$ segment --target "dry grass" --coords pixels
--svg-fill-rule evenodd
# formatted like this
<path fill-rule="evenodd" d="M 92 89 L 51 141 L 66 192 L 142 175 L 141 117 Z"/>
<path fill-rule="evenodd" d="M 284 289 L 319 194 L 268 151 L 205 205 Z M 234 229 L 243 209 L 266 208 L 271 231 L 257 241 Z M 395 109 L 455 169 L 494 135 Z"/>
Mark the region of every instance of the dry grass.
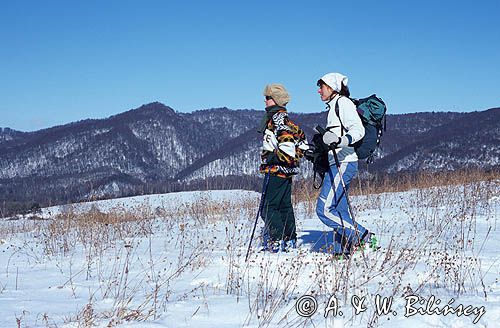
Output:
<path fill-rule="evenodd" d="M 369 179 L 354 180 L 351 186 L 351 195 L 358 195 L 374 194 L 388 192 L 400 192 L 415 189 L 425 189 L 433 187 L 466 185 L 479 182 L 491 182 L 500 179 L 500 170 L 492 171 L 470 170 L 458 170 L 456 171 L 432 172 L 421 172 L 409 174 L 375 176 Z"/>
<path fill-rule="evenodd" d="M 23 245 L 10 246 L 14 249 L 11 258 L 21 255 L 29 260 L 30 266 L 51 261 L 56 264 L 64 279 L 59 288 L 69 288 L 74 298 L 79 297 L 78 281 L 97 281 L 98 285 L 89 291 L 89 301 L 81 310 L 65 319 L 65 323 L 75 323 L 83 327 L 93 326 L 97 322 L 108 322 L 111 327 L 127 321 L 141 321 L 157 318 L 168 309 L 172 294 L 172 283 L 187 274 L 198 272 L 210 264 L 213 259 L 212 254 L 224 248 L 221 244 L 226 245 L 226 257 L 230 262 L 227 287 L 227 292 L 236 287 L 238 261 L 242 254 L 234 245 L 246 242 L 246 223 L 240 220 L 242 214 L 253 210 L 257 204 L 257 199 L 247 199 L 238 204 L 238 211 L 231 210 L 235 205 L 228 202 L 214 202 L 205 197 L 172 210 L 142 206 L 133 209 L 117 208 L 104 212 L 96 208 L 83 213 L 69 207 L 63 212 L 48 220 L 42 220 L 19 217 L 11 221 L 4 221 L 0 226 L 1 237 L 7 239 L 23 233 L 28 237 Z M 209 239 L 206 234 L 222 224 L 226 226 L 226 240 L 218 234 Z M 107 299 L 113 299 L 113 305 L 106 311 L 98 311 L 94 305 Z M 194 288 L 181 297 L 187 298 L 200 289 Z M 30 320 L 24 316 L 18 318 L 20 324 Z M 6 271 L 18 265 L 9 261 Z M 161 231 L 161 241 L 155 241 L 155 235 Z M 0 281 L 0 292 L 6 287 Z M 84 261 L 81 265 L 82 253 Z"/>
<path fill-rule="evenodd" d="M 472 294 L 488 298 L 488 293 L 484 280 L 486 272 L 481 266 L 482 247 L 491 237 L 491 230 L 496 230 L 498 213 L 493 212 L 489 200 L 500 191 L 500 176 L 498 172 L 459 171 L 436 174 L 424 173 L 417 175 L 378 179 L 367 182 L 354 181 L 351 185 L 351 195 L 364 196 L 352 199 L 355 214 L 368 210 L 380 210 L 379 230 L 384 234 L 384 248 L 367 259 L 363 256 L 345 261 L 339 261 L 335 257 L 319 256 L 308 257 L 314 270 L 310 271 L 311 286 L 308 293 L 316 296 L 318 300 L 326 302 L 331 295 L 335 295 L 346 304 L 352 295 L 381 295 L 399 297 L 410 294 L 429 295 L 442 288 L 456 295 Z M 314 209 L 318 191 L 313 189 L 310 181 L 295 183 L 294 207 L 304 209 L 306 215 L 315 217 Z M 349 317 L 348 321 L 355 326 L 376 327 L 379 319 L 373 311 L 362 315 Z M 298 317 L 289 319 L 290 312 L 280 320 L 293 327 L 308 326 L 311 320 Z M 489 231 L 477 231 L 478 214 L 491 218 Z M 394 219 L 382 217 L 383 209 L 392 208 L 397 215 Z M 398 227 L 398 217 L 407 217 L 411 226 Z M 399 199 L 383 193 L 408 192 Z M 379 287 L 375 290 L 368 289 L 368 285 Z M 395 235 L 394 231 L 403 232 L 403 236 Z M 298 256 L 297 261 L 303 260 Z"/>
<path fill-rule="evenodd" d="M 368 179 L 361 179 L 355 178 L 351 183 L 349 192 L 351 196 L 368 195 L 372 195 L 389 192 L 401 192 L 416 189 L 426 189 L 434 187 L 451 186 L 467 185 L 479 182 L 486 183 L 490 183 L 500 180 L 500 171 L 459 170 L 457 171 L 433 172 L 421 172 L 412 174 L 386 175 L 374 176 Z M 312 208 L 315 207 L 315 202 L 319 194 L 319 190 L 313 188 L 313 183 L 311 178 L 304 180 L 295 180 L 293 186 L 293 200 L 295 204 L 300 203 L 305 203 Z M 309 212 L 314 213 L 311 208 Z"/>
<path fill-rule="evenodd" d="M 275 324 L 286 327 L 299 327 L 311 325 L 311 320 L 300 317 L 294 311 L 294 302 L 300 295 L 311 294 L 324 303 L 334 294 L 344 304 L 348 303 L 351 295 L 371 295 L 398 296 L 410 294 L 425 295 L 443 287 L 456 294 L 473 293 L 487 297 L 480 255 L 483 245 L 490 235 L 477 232 L 478 214 L 495 216 L 487 201 L 499 191 L 499 174 L 455 172 L 438 175 L 424 174 L 407 178 L 373 180 L 359 192 L 357 182 L 352 183 L 352 194 L 365 195 L 354 203 L 355 212 L 392 208 L 410 224 L 403 230 L 389 218 L 379 224 L 384 237 L 384 249 L 369 256 L 360 256 L 341 260 L 330 254 L 301 252 L 285 256 L 253 253 L 249 262 L 244 262 L 244 254 L 258 205 L 258 199 L 247 199 L 238 203 L 214 202 L 204 196 L 193 203 L 170 210 L 159 208 L 114 209 L 105 213 L 96 209 L 81 214 L 71 209 L 49 220 L 20 220 L 0 225 L 0 238 L 5 239 L 20 234 L 32 235 L 34 242 L 17 247 L 16 253 L 24 253 L 34 264 L 52 260 L 57 262 L 65 279 L 62 286 L 69 286 L 75 299 L 79 292 L 76 280 L 83 278 L 100 282 L 89 293 L 88 302 L 64 321 L 84 327 L 105 323 L 111 328 L 127 321 L 139 322 L 158 318 L 170 311 L 172 302 L 188 300 L 195 295 L 204 299 L 204 306 L 209 309 L 209 295 L 233 295 L 236 302 L 248 302 L 248 314 L 244 323 L 265 327 Z M 225 276 L 220 278 L 223 286 L 198 285 L 180 294 L 173 289 L 175 283 L 194 276 L 210 266 L 217 259 L 223 259 Z M 294 207 L 314 218 L 318 191 L 294 181 Z M 347 321 L 356 326 L 377 327 L 379 318 L 372 310 L 360 316 L 347 315 Z M 408 191 L 410 195 L 399 200 L 382 193 L 392 191 Z M 95 304 L 111 298 L 114 303 L 104 311 Z M 73 264 L 82 252 L 85 260 L 82 266 Z M 19 324 L 29 322 L 26 314 L 18 317 Z M 49 312 L 44 315 L 46 322 L 55 325 Z M 394 231 L 406 231 L 406 236 L 400 237 Z M 161 241 L 155 240 L 161 228 Z M 0 295 L 5 287 L 0 281 Z"/>

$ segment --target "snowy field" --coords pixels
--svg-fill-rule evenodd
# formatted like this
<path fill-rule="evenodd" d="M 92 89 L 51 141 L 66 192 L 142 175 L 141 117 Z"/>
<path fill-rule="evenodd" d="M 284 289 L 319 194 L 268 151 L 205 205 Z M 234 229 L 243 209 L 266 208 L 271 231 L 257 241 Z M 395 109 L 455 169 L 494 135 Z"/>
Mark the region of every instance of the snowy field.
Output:
<path fill-rule="evenodd" d="M 444 187 L 374 195 L 351 197 L 357 220 L 376 233 L 381 246 L 378 251 L 358 252 L 348 259 L 317 251 L 331 236 L 314 214 L 314 200 L 294 203 L 301 246 L 293 252 L 273 254 L 258 252 L 258 238 L 254 241 L 249 261 L 245 263 L 245 254 L 259 200 L 259 193 L 243 191 L 190 192 L 129 198 L 48 208 L 31 218 L 0 219 L 0 327 L 324 327 L 500 327 L 500 263 L 499 258 L 500 185 L 499 181 L 465 186 Z"/>

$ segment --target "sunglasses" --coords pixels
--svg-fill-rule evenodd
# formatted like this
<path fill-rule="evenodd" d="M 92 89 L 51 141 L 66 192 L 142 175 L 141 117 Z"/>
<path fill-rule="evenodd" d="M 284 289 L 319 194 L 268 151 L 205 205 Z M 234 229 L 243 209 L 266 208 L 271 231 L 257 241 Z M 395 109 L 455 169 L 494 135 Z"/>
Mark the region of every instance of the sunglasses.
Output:
<path fill-rule="evenodd" d="M 270 96 L 265 96 L 266 101 L 267 100 L 271 100 L 273 98 Z"/>

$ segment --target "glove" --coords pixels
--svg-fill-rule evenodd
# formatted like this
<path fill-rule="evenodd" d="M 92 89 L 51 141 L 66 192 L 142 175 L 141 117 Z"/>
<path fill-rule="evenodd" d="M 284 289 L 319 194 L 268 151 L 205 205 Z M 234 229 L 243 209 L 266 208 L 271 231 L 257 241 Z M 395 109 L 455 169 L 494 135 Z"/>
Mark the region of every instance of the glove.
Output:
<path fill-rule="evenodd" d="M 333 132 L 331 131 L 327 131 L 323 134 L 322 138 L 323 142 L 327 145 L 336 147 L 340 142 L 340 138 Z"/>
<path fill-rule="evenodd" d="M 275 135 L 271 130 L 267 129 L 266 129 L 264 133 L 263 142 L 263 150 L 270 151 L 272 152 L 273 151 L 278 148 L 278 141 Z"/>
<path fill-rule="evenodd" d="M 350 142 L 350 140 L 348 136 L 349 135 L 345 135 L 340 138 L 340 142 L 338 143 L 337 147 L 341 148 L 349 146 Z"/>
<path fill-rule="evenodd" d="M 333 132 L 331 131 L 327 131 L 323 136 L 323 142 L 328 145 L 340 148 L 346 147 L 350 144 L 350 140 L 348 136 L 346 135 L 345 135 L 340 138 Z"/>

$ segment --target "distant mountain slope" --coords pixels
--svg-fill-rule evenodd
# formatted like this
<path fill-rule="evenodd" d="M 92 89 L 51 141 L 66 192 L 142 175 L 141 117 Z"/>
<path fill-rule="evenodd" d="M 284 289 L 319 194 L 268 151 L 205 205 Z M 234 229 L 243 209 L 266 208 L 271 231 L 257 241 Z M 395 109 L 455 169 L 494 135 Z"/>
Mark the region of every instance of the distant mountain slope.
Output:
<path fill-rule="evenodd" d="M 433 171 L 444 170 L 453 170 L 463 168 L 481 168 L 488 169 L 500 166 L 500 107 L 481 112 L 475 112 L 458 115 L 455 119 L 442 120 L 441 126 L 436 124 L 425 132 L 415 136 L 412 142 L 385 156 L 374 164 L 375 169 L 390 172 L 429 170 Z"/>
<path fill-rule="evenodd" d="M 5 128 L 0 130 L 0 201 L 21 202 L 38 200 L 77 200 L 92 197 L 112 197 L 152 192 L 156 188 L 173 184 L 179 189 L 185 188 L 187 182 L 199 179 L 223 179 L 228 176 L 239 177 L 258 176 L 259 152 L 262 137 L 255 131 L 264 111 L 252 110 L 233 110 L 222 108 L 196 111 L 192 113 L 179 113 L 167 106 L 156 102 L 101 120 L 86 120 L 29 133 L 20 132 Z M 487 169 L 500 167 L 500 108 L 494 108 L 486 111 L 469 113 L 419 113 L 387 116 L 387 129 L 382 140 L 381 157 L 370 167 L 370 171 L 397 172 L 409 172 L 421 170 L 446 170 L 473 167 Z M 310 141 L 315 125 L 325 125 L 327 112 L 304 114 L 290 113 L 290 117 L 302 127 Z M 304 162 L 302 176 L 311 175 L 311 166 Z"/>
<path fill-rule="evenodd" d="M 22 138 L 3 143 L 0 148 L 0 179 L 10 179 L 30 177 L 45 177 L 72 174 L 83 174 L 99 170 L 110 170 L 133 176 L 144 181 L 160 176 L 164 178 L 173 178 L 177 171 L 191 164 L 203 154 L 198 151 L 199 145 L 205 142 L 205 138 L 199 134 L 188 131 L 202 131 L 203 125 L 193 120 L 188 120 L 177 114 L 170 108 L 158 103 L 154 103 L 102 120 L 88 120 L 31 133 Z M 210 143 L 204 146 L 211 151 L 216 146 Z"/>
<path fill-rule="evenodd" d="M 404 148 L 408 145 L 413 143 L 433 128 L 441 126 L 447 122 L 451 122 L 459 118 L 465 117 L 470 113 L 442 112 L 425 112 L 423 113 L 415 113 L 392 115 L 391 114 L 387 115 L 387 130 L 382 139 L 382 150 L 383 154 L 389 154 Z"/>
<path fill-rule="evenodd" d="M 9 128 L 0 128 L 0 147 L 5 143 L 12 143 L 16 142 L 16 141 L 24 138 L 24 137 L 27 133 L 14 130 L 13 130 Z"/>

